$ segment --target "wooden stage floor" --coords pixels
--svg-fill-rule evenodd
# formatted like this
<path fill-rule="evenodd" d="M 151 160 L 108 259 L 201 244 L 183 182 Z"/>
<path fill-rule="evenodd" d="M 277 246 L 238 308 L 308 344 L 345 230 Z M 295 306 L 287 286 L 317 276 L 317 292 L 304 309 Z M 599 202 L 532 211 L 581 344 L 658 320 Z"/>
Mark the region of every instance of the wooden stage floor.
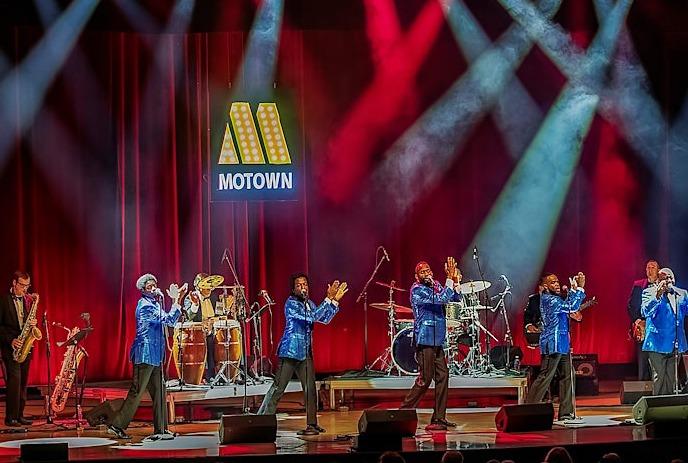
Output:
<path fill-rule="evenodd" d="M 419 420 L 416 437 L 403 440 L 403 454 L 407 461 L 439 461 L 443 452 L 448 449 L 460 449 L 468 461 L 486 461 L 490 458 L 513 459 L 518 462 L 540 461 L 548 449 L 554 446 L 565 446 L 578 456 L 577 461 L 595 461 L 607 451 L 615 451 L 628 457 L 625 461 L 637 461 L 630 457 L 653 457 L 649 461 L 665 461 L 661 458 L 686 457 L 679 448 L 686 447 L 683 440 L 679 441 L 655 438 L 651 427 L 620 424 L 631 415 L 631 407 L 617 405 L 605 406 L 596 404 L 615 401 L 608 395 L 579 401 L 578 412 L 588 425 L 578 428 L 569 428 L 556 425 L 549 431 L 518 433 L 500 433 L 495 430 L 494 419 L 497 408 L 469 409 L 449 409 L 448 419 L 457 423 L 457 428 L 448 432 L 430 433 L 424 429 L 430 418 L 431 410 L 418 409 Z M 19 449 L 5 447 L 17 444 L 10 441 L 49 438 L 100 438 L 102 445 L 70 449 L 70 461 L 165 460 L 189 461 L 201 459 L 207 461 L 231 460 L 258 461 L 294 460 L 311 461 L 376 461 L 379 453 L 351 453 L 352 438 L 357 432 L 357 423 L 363 411 L 325 412 L 319 413 L 319 422 L 328 432 L 314 437 L 301 438 L 295 433 L 306 425 L 304 412 L 294 411 L 287 414 L 278 414 L 278 435 L 276 444 L 244 444 L 218 445 L 218 421 L 196 422 L 172 425 L 172 429 L 181 435 L 176 439 L 168 442 L 141 445 L 142 439 L 152 431 L 148 423 L 134 422 L 128 431 L 134 438 L 130 441 L 103 441 L 111 437 L 103 427 L 76 431 L 38 422 L 25 433 L 0 434 L 0 462 L 18 461 Z M 77 440 L 71 443 L 98 444 L 94 439 Z M 40 413 L 40 405 L 35 403 L 28 412 Z"/>

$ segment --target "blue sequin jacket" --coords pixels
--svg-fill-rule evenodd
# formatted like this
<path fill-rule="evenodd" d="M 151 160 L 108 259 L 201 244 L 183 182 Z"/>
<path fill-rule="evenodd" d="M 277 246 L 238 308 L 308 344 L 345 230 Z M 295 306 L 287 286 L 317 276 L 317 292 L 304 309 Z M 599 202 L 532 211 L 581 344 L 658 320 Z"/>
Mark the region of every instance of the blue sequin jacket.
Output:
<path fill-rule="evenodd" d="M 435 281 L 433 288 L 417 282 L 411 287 L 410 298 L 414 316 L 414 341 L 415 345 L 433 346 L 443 346 L 446 338 L 446 327 L 445 304 L 452 301 L 457 301 L 461 298 L 461 293 L 454 290 L 449 279 L 447 286 L 443 287 L 439 282 Z"/>
<path fill-rule="evenodd" d="M 542 293 L 541 297 L 540 308 L 542 316 L 543 330 L 540 337 L 540 349 L 542 355 L 559 354 L 568 354 L 570 350 L 569 323 L 569 314 L 578 311 L 582 302 L 585 297 L 584 289 L 580 288 L 576 290 L 571 289 L 565 299 L 560 296 L 547 293 Z"/>
<path fill-rule="evenodd" d="M 657 287 L 652 286 L 645 289 L 642 294 L 641 314 L 646 318 L 646 336 L 641 350 L 662 353 L 673 353 L 673 346 L 676 335 L 676 316 L 672 307 L 675 296 L 678 315 L 678 343 L 679 353 L 688 350 L 684 325 L 684 319 L 688 313 L 688 293 L 683 289 L 674 287 L 675 295 L 664 294 L 660 299 L 656 299 Z"/>
<path fill-rule="evenodd" d="M 314 321 L 324 324 L 328 324 L 338 312 L 339 308 L 337 303 L 327 298 L 317 307 L 313 301 L 309 299 L 307 311 L 304 301 L 291 295 L 285 302 L 285 329 L 278 348 L 278 356 L 298 360 L 305 360 L 307 353 L 311 351 L 312 343 L 312 334 Z"/>
<path fill-rule="evenodd" d="M 179 304 L 173 304 L 169 312 L 162 310 L 161 304 L 152 297 L 144 294 L 139 300 L 136 309 L 136 335 L 130 350 L 130 360 L 135 364 L 146 364 L 157 366 L 162 365 L 165 355 L 165 346 L 163 329 L 163 325 L 173 326 L 181 314 L 181 309 Z"/>

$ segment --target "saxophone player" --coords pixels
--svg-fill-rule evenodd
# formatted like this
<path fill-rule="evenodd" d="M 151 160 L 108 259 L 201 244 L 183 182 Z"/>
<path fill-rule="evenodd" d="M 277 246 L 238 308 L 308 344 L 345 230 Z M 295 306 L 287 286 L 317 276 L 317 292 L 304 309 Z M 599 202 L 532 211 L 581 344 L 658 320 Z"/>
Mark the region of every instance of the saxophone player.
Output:
<path fill-rule="evenodd" d="M 13 351 L 22 347 L 23 341 L 18 338 L 25 324 L 31 326 L 34 331 L 38 331 L 35 317 L 28 317 L 30 309 L 36 296 L 28 293 L 30 285 L 30 277 L 28 273 L 19 270 L 14 273 L 12 282 L 9 292 L 0 298 L 0 351 L 6 372 L 6 381 L 7 385 L 5 425 L 12 427 L 20 427 L 24 425 L 31 425 L 32 421 L 25 418 L 23 414 L 26 401 L 26 395 L 29 370 L 31 359 L 31 354 L 21 363 L 14 360 Z M 40 333 L 34 333 L 34 337 L 41 338 Z"/>

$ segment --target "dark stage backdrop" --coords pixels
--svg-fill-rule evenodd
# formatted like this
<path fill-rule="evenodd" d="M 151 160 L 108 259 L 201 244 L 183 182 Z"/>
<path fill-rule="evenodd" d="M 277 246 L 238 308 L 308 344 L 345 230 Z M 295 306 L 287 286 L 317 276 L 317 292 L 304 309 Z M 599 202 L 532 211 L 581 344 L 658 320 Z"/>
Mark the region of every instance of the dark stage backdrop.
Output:
<path fill-rule="evenodd" d="M 213 140 L 224 130 L 225 112 L 233 98 L 248 35 L 245 30 L 162 34 L 85 30 L 46 94 L 35 118 L 17 138 L 0 171 L 3 256 L 0 272 L 7 285 L 14 268 L 27 268 L 49 319 L 72 326 L 81 312 L 90 312 L 96 331 L 87 339 L 89 380 L 129 377 L 128 350 L 134 334 L 135 282 L 140 274 L 152 271 L 163 284 L 192 280 L 199 271 L 231 275 L 220 258 L 227 247 L 251 301 L 265 288 L 280 302 L 273 321 L 275 344 L 283 328 L 282 302 L 288 294 L 289 274 L 306 270 L 311 276 L 312 295 L 320 301 L 330 280 L 345 279 L 351 287 L 334 322 L 315 330 L 315 364 L 319 373 L 361 368 L 364 363 L 364 310 L 354 301 L 374 266 L 375 248 L 384 243 L 392 261 L 383 265 L 376 280 L 396 280 L 403 288 L 411 286 L 414 264 L 427 259 L 439 275 L 446 255 L 462 257 L 516 164 L 489 113 L 477 125 L 436 184 L 420 194 L 420 201 L 401 215 L 387 196 L 375 196 L 372 174 L 393 142 L 465 72 L 468 66 L 436 2 L 416 2 L 400 15 L 398 33 L 410 39 L 389 52 L 362 23 L 302 27 L 286 16 L 282 29 L 275 78 L 277 88 L 289 92 L 293 101 L 304 188 L 299 201 L 215 203 L 209 202 L 208 170 L 219 154 Z M 631 363 L 635 352 L 627 339 L 626 303 L 633 279 L 643 277 L 645 261 L 652 256 L 681 270 L 688 268 L 671 252 L 672 222 L 662 203 L 672 192 L 649 173 L 617 128 L 597 116 L 582 147 L 581 163 L 567 197 L 544 267 L 565 277 L 581 269 L 588 274 L 588 292 L 601 301 L 573 331 L 575 352 L 597 352 L 602 363 Z M 657 100 L 671 118 L 686 89 L 681 87 L 685 49 L 661 46 L 676 42 L 676 36 L 661 33 L 662 24 L 637 1 L 627 22 L 642 58 L 648 64 Z M 528 55 L 517 75 L 545 113 L 566 81 L 537 46 Z M 585 47 L 597 31 L 591 4 L 571 1 L 556 18 Z M 3 32 L 3 51 L 9 63 L 21 62 L 42 34 L 35 27 L 17 26 Z M 510 19 L 496 3 L 469 2 L 493 39 L 509 25 Z M 368 362 L 386 346 L 386 313 L 369 308 Z M 517 288 L 518 295 L 508 306 L 516 342 L 522 345 L 521 310 L 530 288 Z M 46 382 L 44 343 L 37 345 L 31 382 Z M 15 87 L 11 114 L 19 118 L 35 96 Z M 384 287 L 371 286 L 368 302 L 382 302 L 388 297 Z M 465 277 L 479 278 L 473 260 L 459 262 Z M 496 270 L 486 278 L 497 281 L 500 261 L 514 260 L 514 256 L 490 256 Z M 501 337 L 504 325 L 496 318 L 488 322 Z M 61 361 L 61 349 L 53 349 L 53 372 Z M 396 301 L 408 306 L 408 293 L 402 293 Z M 525 362 L 537 362 L 536 352 L 528 352 Z M 62 336 L 61 329 L 51 328 L 52 340 Z M 395 193 L 400 199 L 411 193 L 400 188 Z M 387 178 L 388 187 L 398 179 Z"/>

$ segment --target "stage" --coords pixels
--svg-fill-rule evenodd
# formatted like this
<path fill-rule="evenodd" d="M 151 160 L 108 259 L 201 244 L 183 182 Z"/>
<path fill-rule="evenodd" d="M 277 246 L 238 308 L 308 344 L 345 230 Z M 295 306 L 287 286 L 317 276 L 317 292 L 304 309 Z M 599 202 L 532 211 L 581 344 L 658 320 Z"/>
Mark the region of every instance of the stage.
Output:
<path fill-rule="evenodd" d="M 37 424 L 29 428 L 27 433 L 0 434 L 0 462 L 17 460 L 20 451 L 16 448 L 18 438 L 27 443 L 33 439 L 58 438 L 71 440 L 70 445 L 83 446 L 71 448 L 69 456 L 71 461 L 164 460 L 188 460 L 201 458 L 206 461 L 227 460 L 274 461 L 305 457 L 309 461 L 375 461 L 380 452 L 351 453 L 352 437 L 357 434 L 357 425 L 362 410 L 344 412 L 323 412 L 319 414 L 319 422 L 328 432 L 314 437 L 300 437 L 295 433 L 305 426 L 305 416 L 303 412 L 278 413 L 278 430 L 276 444 L 218 444 L 218 420 L 171 425 L 172 429 L 180 435 L 173 441 L 141 444 L 142 439 L 153 430 L 147 423 L 133 422 L 129 429 L 132 441 L 111 441 L 104 427 L 81 430 L 58 429 L 55 425 Z M 419 408 L 416 435 L 403 441 L 403 454 L 407 461 L 439 461 L 444 450 L 457 449 L 464 453 L 467 461 L 486 461 L 491 458 L 511 458 L 517 461 L 541 461 L 548 449 L 554 446 L 566 446 L 578 461 L 593 461 L 611 450 L 622 455 L 627 462 L 639 457 L 647 461 L 662 461 L 661 456 L 685 458 L 685 447 L 681 439 L 655 438 L 651 427 L 623 424 L 624 420 L 630 418 L 631 406 L 581 406 L 577 409 L 583 420 L 579 427 L 569 427 L 556 424 L 548 431 L 518 433 L 501 433 L 496 431 L 494 423 L 496 408 L 448 410 L 448 419 L 459 424 L 455 429 L 445 432 L 428 433 L 424 428 L 429 421 L 432 410 Z"/>

